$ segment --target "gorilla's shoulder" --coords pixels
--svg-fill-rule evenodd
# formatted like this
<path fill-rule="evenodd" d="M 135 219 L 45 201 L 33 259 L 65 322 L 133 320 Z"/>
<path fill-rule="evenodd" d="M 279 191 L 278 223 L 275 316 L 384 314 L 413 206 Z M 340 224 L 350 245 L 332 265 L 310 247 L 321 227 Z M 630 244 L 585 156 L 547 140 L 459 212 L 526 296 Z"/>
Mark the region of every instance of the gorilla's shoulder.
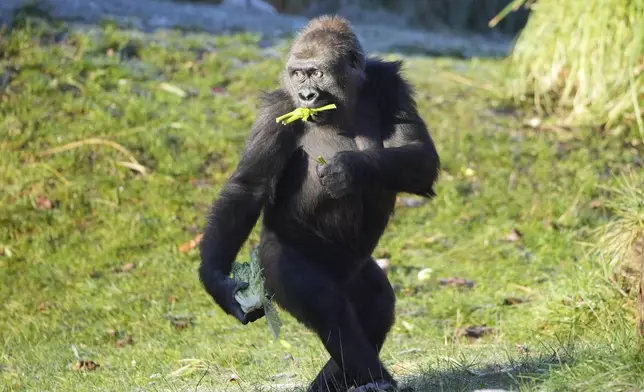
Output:
<path fill-rule="evenodd" d="M 366 83 L 365 88 L 372 97 L 376 97 L 378 104 L 382 110 L 390 109 L 394 111 L 401 106 L 407 106 L 412 100 L 413 92 L 411 87 L 401 73 L 403 63 L 400 61 L 387 61 L 377 58 L 369 58 L 367 62 L 365 71 L 366 77 Z"/>
<path fill-rule="evenodd" d="M 400 73 L 402 66 L 402 61 L 386 61 L 376 57 L 370 57 L 366 63 L 366 69 L 365 69 L 368 79 L 389 79 L 393 80 L 401 77 Z"/>
<path fill-rule="evenodd" d="M 260 101 L 260 105 L 263 110 L 273 113 L 286 113 L 296 109 L 292 102 L 288 93 L 282 88 L 279 88 L 271 91 L 262 91 L 259 97 Z"/>

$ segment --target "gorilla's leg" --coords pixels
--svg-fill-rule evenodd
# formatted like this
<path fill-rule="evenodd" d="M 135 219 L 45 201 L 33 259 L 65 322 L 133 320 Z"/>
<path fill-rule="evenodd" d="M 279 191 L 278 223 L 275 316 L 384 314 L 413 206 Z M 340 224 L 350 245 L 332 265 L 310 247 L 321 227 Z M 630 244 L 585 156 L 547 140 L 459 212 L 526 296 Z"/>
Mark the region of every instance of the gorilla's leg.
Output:
<path fill-rule="evenodd" d="M 392 380 L 390 374 L 385 370 L 378 357 L 378 344 L 372 343 L 363 328 L 360 317 L 364 317 L 348 299 L 348 294 L 354 291 L 346 291 L 336 282 L 320 264 L 306 258 L 292 248 L 277 241 L 267 241 L 262 244 L 262 257 L 267 285 L 273 294 L 276 302 L 298 320 L 316 332 L 338 367 L 344 370 L 343 375 L 350 385 L 363 385 L 375 379 Z M 331 389 L 322 384 L 324 392 Z"/>
<path fill-rule="evenodd" d="M 395 300 L 395 295 L 392 288 L 383 271 L 374 261 L 370 260 L 356 278 L 346 284 L 345 291 L 359 318 L 362 328 L 371 344 L 379 353 L 384 343 L 387 335 L 394 322 Z M 352 385 L 347 385 L 344 374 L 333 358 L 331 358 L 317 376 L 309 388 L 310 392 L 326 391 L 335 392 L 343 392 Z M 395 387 L 394 381 L 389 382 Z"/>

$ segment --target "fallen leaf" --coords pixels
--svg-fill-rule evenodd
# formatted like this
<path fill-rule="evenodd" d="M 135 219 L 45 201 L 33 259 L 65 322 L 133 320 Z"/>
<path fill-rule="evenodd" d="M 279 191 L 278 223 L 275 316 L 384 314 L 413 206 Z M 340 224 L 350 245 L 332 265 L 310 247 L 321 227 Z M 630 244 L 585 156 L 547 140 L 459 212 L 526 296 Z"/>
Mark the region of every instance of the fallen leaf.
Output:
<path fill-rule="evenodd" d="M 389 251 L 385 250 L 379 250 L 377 253 L 377 257 L 380 258 L 391 258 L 391 254 Z"/>
<path fill-rule="evenodd" d="M 600 208 L 602 205 L 601 201 L 599 200 L 593 200 L 591 203 L 591 207 L 594 209 Z"/>
<path fill-rule="evenodd" d="M 503 304 L 511 306 L 511 305 L 515 305 L 527 302 L 529 301 L 526 299 L 515 297 L 509 297 L 504 299 Z"/>
<path fill-rule="evenodd" d="M 125 273 L 131 272 L 136 266 L 136 264 L 134 263 L 126 263 L 121 267 L 119 271 Z"/>
<path fill-rule="evenodd" d="M 179 330 L 182 330 L 191 326 L 192 322 L 189 320 L 182 320 L 172 319 L 171 322 L 172 326 Z"/>
<path fill-rule="evenodd" d="M 396 204 L 401 207 L 408 208 L 414 208 L 419 207 L 423 205 L 427 202 L 427 200 L 419 198 L 409 197 L 398 197 L 396 200 Z"/>
<path fill-rule="evenodd" d="M 516 347 L 518 352 L 527 354 L 528 353 L 531 351 L 529 347 L 524 345 L 518 344 L 516 344 Z"/>
<path fill-rule="evenodd" d="M 127 335 L 125 338 L 117 340 L 116 342 L 116 346 L 120 348 L 122 348 L 128 345 L 129 345 L 133 344 L 133 339 L 131 336 Z"/>
<path fill-rule="evenodd" d="M 292 347 L 292 345 L 288 342 L 286 340 L 280 339 L 280 344 L 286 349 L 291 349 Z"/>
<path fill-rule="evenodd" d="M 36 199 L 36 208 L 38 209 L 45 210 L 52 209 L 54 205 L 52 201 L 46 197 L 41 195 L 38 195 Z"/>
<path fill-rule="evenodd" d="M 52 307 L 52 305 L 50 302 L 46 301 L 43 302 L 42 302 L 37 306 L 37 310 L 40 312 L 46 311 Z"/>
<path fill-rule="evenodd" d="M 207 188 L 211 186 L 210 182 L 206 179 L 199 179 L 194 178 L 190 179 L 190 184 L 194 186 L 196 188 Z"/>
<path fill-rule="evenodd" d="M 443 286 L 466 286 L 470 288 L 474 287 L 474 281 L 463 278 L 455 277 L 449 277 L 451 278 L 440 279 L 440 284 Z"/>
<path fill-rule="evenodd" d="M 402 323 L 403 327 L 409 332 L 413 331 L 415 327 L 414 326 L 414 325 L 410 323 L 403 320 Z"/>
<path fill-rule="evenodd" d="M 189 315 L 184 316 L 180 316 L 168 315 L 169 316 L 165 316 L 170 320 L 172 326 L 179 330 L 181 330 L 189 327 L 192 326 L 193 322 L 193 317 Z"/>
<path fill-rule="evenodd" d="M 279 373 L 272 376 L 272 380 L 275 381 L 279 379 L 289 378 L 290 379 L 296 377 L 297 374 L 290 372 L 285 372 L 283 373 Z"/>
<path fill-rule="evenodd" d="M 442 235 L 438 234 L 436 235 L 435 235 L 422 239 L 422 243 L 430 245 L 436 243 L 440 240 L 446 238 Z"/>
<path fill-rule="evenodd" d="M 395 374 L 400 376 L 405 375 L 409 375 L 413 373 L 415 369 L 412 365 L 402 362 L 401 363 L 397 363 L 391 366 L 391 372 Z"/>
<path fill-rule="evenodd" d="M 487 327 L 486 325 L 482 325 L 478 326 L 474 326 L 468 327 L 462 330 L 462 335 L 466 337 L 471 338 L 477 339 L 489 334 L 495 332 L 495 329 L 491 327 Z"/>
<path fill-rule="evenodd" d="M 516 242 L 520 240 L 523 236 L 523 235 L 518 229 L 514 228 L 511 232 L 506 235 L 505 240 L 509 242 Z"/>
<path fill-rule="evenodd" d="M 100 365 L 90 360 L 79 360 L 75 362 L 75 363 L 72 367 L 72 369 L 76 371 L 85 370 L 92 371 L 97 369 Z"/>
<path fill-rule="evenodd" d="M 187 253 L 192 250 L 196 248 L 199 244 L 202 238 L 203 238 L 203 234 L 199 234 L 196 236 L 191 240 L 179 246 L 179 251 L 183 253 Z"/>
<path fill-rule="evenodd" d="M 159 87 L 163 90 L 174 94 L 180 97 L 185 98 L 188 94 L 182 89 L 177 86 L 167 83 L 163 82 L 165 83 L 161 83 Z"/>
<path fill-rule="evenodd" d="M 227 93 L 226 89 L 218 86 L 212 86 L 211 89 L 211 94 L 214 95 L 224 95 Z"/>
<path fill-rule="evenodd" d="M 174 303 L 178 302 L 178 298 L 176 296 L 172 295 L 168 297 L 168 302 L 173 303 Z"/>

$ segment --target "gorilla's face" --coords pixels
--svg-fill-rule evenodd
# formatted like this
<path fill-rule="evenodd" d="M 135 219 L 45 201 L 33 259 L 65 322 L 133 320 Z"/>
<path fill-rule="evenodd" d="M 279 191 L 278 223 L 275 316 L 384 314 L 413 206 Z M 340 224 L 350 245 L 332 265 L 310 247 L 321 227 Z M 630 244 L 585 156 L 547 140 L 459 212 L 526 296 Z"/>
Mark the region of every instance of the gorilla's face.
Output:
<path fill-rule="evenodd" d="M 334 36 L 330 34 L 320 34 L 300 39 L 295 43 L 287 60 L 286 66 L 282 75 L 282 85 L 289 93 L 295 107 L 317 108 L 330 104 L 335 104 L 340 111 L 352 109 L 357 99 L 358 91 L 364 77 L 364 73 L 361 67 L 357 66 L 356 62 L 352 57 L 352 53 L 344 48 L 334 47 Z M 330 120 L 336 111 L 324 111 L 316 114 L 314 121 L 320 122 Z"/>

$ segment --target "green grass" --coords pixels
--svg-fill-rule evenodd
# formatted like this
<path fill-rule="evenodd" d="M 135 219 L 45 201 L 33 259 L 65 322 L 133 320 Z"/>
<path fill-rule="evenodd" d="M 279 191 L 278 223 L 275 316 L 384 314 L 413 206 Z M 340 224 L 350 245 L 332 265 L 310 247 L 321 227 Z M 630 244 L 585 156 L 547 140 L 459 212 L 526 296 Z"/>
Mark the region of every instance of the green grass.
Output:
<path fill-rule="evenodd" d="M 198 251 L 182 252 L 178 248 L 197 235 L 204 222 L 204 213 L 236 164 L 256 109 L 258 91 L 275 87 L 284 48 L 260 49 L 258 36 L 244 35 L 221 37 L 174 32 L 130 33 L 107 26 L 62 34 L 66 25 L 24 25 L 0 36 L 0 390 L 158 391 L 209 390 L 253 390 L 254 385 L 300 384 L 310 380 L 328 357 L 315 337 L 282 311 L 281 341 L 274 341 L 264 319 L 244 327 L 222 313 L 202 289 L 197 277 Z M 595 137 L 584 128 L 562 133 L 542 132 L 523 126 L 523 116 L 507 109 L 488 92 L 503 84 L 503 65 L 498 61 L 409 58 L 405 71 L 416 87 L 420 111 L 429 124 L 444 166 L 435 200 L 416 208 L 399 208 L 375 254 L 391 260 L 390 278 L 398 294 L 397 321 L 383 350 L 383 359 L 400 378 L 427 390 L 470 390 L 483 386 L 528 390 L 629 391 L 644 389 L 644 356 L 635 337 L 634 294 L 613 281 L 611 265 L 587 250 L 597 227 L 611 219 L 611 211 L 591 202 L 609 197 L 601 187 L 615 183 L 613 175 L 628 172 L 642 163 L 642 153 L 617 138 Z M 460 336 L 464 328 L 483 324 L 495 330 L 479 339 Z M 472 288 L 441 286 L 440 279 L 458 276 L 475 281 Z M 95 371 L 73 371 L 77 357 L 100 364 Z M 259 232 L 255 230 L 238 258 L 246 260 Z M 416 272 L 432 267 L 431 279 L 418 281 Z M 181 88 L 185 95 L 162 89 L 162 82 Z M 523 234 L 516 242 L 505 239 L 515 228 Z M 504 305 L 510 296 L 527 300 L 522 304 Z"/>
<path fill-rule="evenodd" d="M 616 133 L 632 130 L 633 143 L 640 145 L 644 143 L 644 123 L 642 119 L 644 104 L 644 23 L 644 0 L 596 0 L 585 2 L 573 0 L 540 0 L 532 5 L 533 13 L 517 41 L 508 65 L 509 72 L 508 85 L 511 93 L 517 102 L 528 102 L 544 114 L 555 114 L 560 125 L 575 126 L 580 124 L 604 126 Z M 515 0 L 516 4 L 525 0 Z"/>

